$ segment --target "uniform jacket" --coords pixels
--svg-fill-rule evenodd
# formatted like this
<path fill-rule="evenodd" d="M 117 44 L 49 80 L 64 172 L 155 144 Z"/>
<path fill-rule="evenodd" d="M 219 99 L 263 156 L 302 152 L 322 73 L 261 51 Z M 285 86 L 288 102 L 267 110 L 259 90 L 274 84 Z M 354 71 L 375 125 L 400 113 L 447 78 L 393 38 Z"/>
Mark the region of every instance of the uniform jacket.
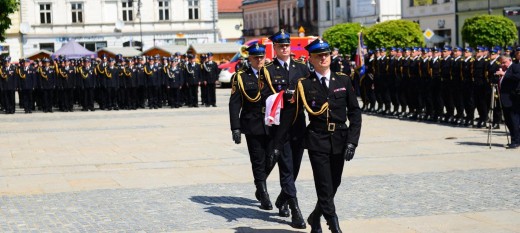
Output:
<path fill-rule="evenodd" d="M 214 84 L 218 79 L 218 75 L 220 71 L 217 64 L 213 61 L 209 62 L 205 62 L 202 66 L 202 71 L 201 69 L 202 74 L 201 75 L 204 81 L 207 81 L 208 83 L 212 83 Z"/>
<path fill-rule="evenodd" d="M 500 96 L 503 107 L 513 107 L 517 109 L 520 108 L 520 64 L 511 64 L 507 69 L 505 74 L 502 78 L 501 82 L 499 85 Z"/>
<path fill-rule="evenodd" d="M 249 100 L 251 99 L 255 99 L 260 92 L 259 81 L 252 68 L 247 68 L 249 69 L 242 70 L 234 74 L 232 78 L 232 91 L 229 104 L 230 122 L 231 130 L 239 129 L 243 133 L 247 135 L 267 135 L 268 133 L 267 128 L 264 123 L 265 99 L 261 97 L 256 100 Z M 238 79 L 239 74 L 241 79 Z"/>
<path fill-rule="evenodd" d="M 96 77 L 94 73 L 94 69 L 91 65 L 90 67 L 80 67 L 79 69 L 82 82 L 82 88 L 95 88 L 97 83 L 96 81 Z"/>
<path fill-rule="evenodd" d="M 176 67 L 169 66 L 167 81 L 167 86 L 171 88 L 177 88 L 175 89 L 181 88 L 185 80 L 184 79 L 184 72 L 181 67 L 177 65 Z"/>
<path fill-rule="evenodd" d="M 316 73 L 312 73 L 308 78 L 301 80 L 303 91 L 303 95 L 298 88 L 298 108 L 304 108 L 304 102 L 311 108 L 313 112 L 318 112 L 321 108 L 323 104 L 328 103 L 328 110 L 320 115 L 308 114 L 310 122 L 306 129 L 304 144 L 305 148 L 309 150 L 325 153 L 338 154 L 342 153 L 347 143 L 351 143 L 357 145 L 359 140 L 361 127 L 361 111 L 359 107 L 356 95 L 350 79 L 347 75 L 340 73 L 331 73 L 328 89 L 323 87 Z M 294 120 L 294 113 L 297 112 L 293 110 L 288 114 L 282 115 L 281 125 L 286 125 Z M 345 125 L 348 119 L 349 125 Z M 283 128 L 282 132 L 287 129 Z"/>
<path fill-rule="evenodd" d="M 4 66 L 0 69 L 2 69 L 2 74 L 0 78 L 0 84 L 1 90 L 9 91 L 13 91 L 16 90 L 18 82 L 17 77 L 16 71 L 16 67 L 13 65 L 9 65 L 11 66 Z"/>
<path fill-rule="evenodd" d="M 201 75 L 201 65 L 197 63 L 186 63 L 185 66 L 185 74 L 184 72 L 185 81 L 188 85 L 192 86 L 193 85 L 198 85 L 201 80 L 202 80 Z"/>
<path fill-rule="evenodd" d="M 32 90 L 36 88 L 36 71 L 31 67 L 19 67 L 19 77 L 18 79 L 19 83 L 18 85 L 19 89 L 24 90 Z"/>
<path fill-rule="evenodd" d="M 54 67 L 50 66 L 46 67 L 45 66 L 40 68 L 39 77 L 41 89 L 46 90 L 54 89 L 56 85 L 56 71 Z"/>

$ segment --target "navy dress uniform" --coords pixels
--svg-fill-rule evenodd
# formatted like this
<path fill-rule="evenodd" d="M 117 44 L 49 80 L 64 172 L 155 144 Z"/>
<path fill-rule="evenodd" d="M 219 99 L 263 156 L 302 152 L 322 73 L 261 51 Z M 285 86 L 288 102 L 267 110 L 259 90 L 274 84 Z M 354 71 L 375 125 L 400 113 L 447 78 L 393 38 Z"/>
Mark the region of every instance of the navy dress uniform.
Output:
<path fill-rule="evenodd" d="M 445 117 L 444 119 L 446 123 L 451 123 L 455 122 L 454 113 L 455 108 L 454 104 L 453 95 L 453 82 L 451 76 L 451 69 L 454 58 L 451 56 L 452 48 L 449 46 L 445 46 L 443 49 L 443 57 L 441 61 L 441 77 L 443 93 L 443 100 L 446 110 Z"/>
<path fill-rule="evenodd" d="M 462 73 L 463 87 L 464 85 L 463 92 L 463 99 L 466 118 L 464 124 L 467 128 L 469 126 L 473 126 L 474 122 L 474 115 L 475 109 L 474 94 L 473 85 L 474 87 L 473 68 L 475 60 L 473 56 L 474 49 L 470 47 L 466 47 L 464 51 L 465 51 L 465 57 L 462 66 Z"/>
<path fill-rule="evenodd" d="M 328 66 L 323 68 L 316 68 L 316 72 L 311 73 L 309 77 L 300 79 L 298 83 L 295 95 L 299 108 L 303 108 L 308 112 L 310 122 L 306 129 L 304 144 L 308 152 L 313 171 L 315 186 L 318 199 L 315 209 L 308 218 L 308 222 L 312 229 L 311 232 L 321 232 L 320 217 L 324 216 L 331 232 L 341 232 L 335 207 L 334 198 L 340 184 L 345 161 L 349 161 L 353 158 L 360 136 L 362 117 L 356 94 L 351 81 L 347 75 L 337 72 L 332 72 Z M 320 58 L 331 51 L 327 42 L 317 39 L 304 48 L 312 55 L 319 54 Z M 281 120 L 283 124 L 287 122 L 292 122 L 297 111 L 292 111 L 291 114 L 284 115 Z M 349 125 L 345 124 L 348 119 Z M 282 132 L 287 129 L 283 127 Z"/>
<path fill-rule="evenodd" d="M 22 105 L 24 109 L 25 113 L 31 113 L 34 106 L 33 91 L 36 87 L 36 73 L 34 69 L 29 65 L 30 61 L 29 59 L 24 59 L 25 65 L 18 68 L 19 84 L 19 89 L 23 97 L 23 101 Z"/>
<path fill-rule="evenodd" d="M 97 83 L 96 80 L 95 71 L 92 65 L 91 66 L 91 62 L 90 58 L 84 58 L 83 63 L 84 61 L 84 66 L 79 68 L 78 70 L 80 74 L 82 82 L 83 96 L 83 102 L 82 110 L 85 111 L 89 110 L 91 111 L 95 111 L 94 108 L 94 91 L 96 87 Z"/>
<path fill-rule="evenodd" d="M 194 60 L 194 55 L 190 54 L 187 55 L 189 61 L 185 64 L 185 71 L 184 78 L 185 76 L 186 85 L 188 89 L 188 95 L 187 104 L 191 107 L 198 107 L 198 90 L 201 80 L 201 68 L 200 64 L 196 63 Z"/>
<path fill-rule="evenodd" d="M 474 98 L 477 110 L 479 116 L 478 121 L 476 127 L 480 128 L 485 125 L 488 119 L 488 108 L 490 101 L 490 93 L 491 93 L 489 81 L 487 77 L 487 63 L 489 62 L 487 58 L 485 58 L 483 54 L 486 49 L 480 46 L 477 49 L 480 54 L 480 56 L 475 60 L 473 68 L 474 88 Z"/>
<path fill-rule="evenodd" d="M 54 66 L 50 66 L 50 61 L 48 58 L 44 58 L 43 63 L 44 61 L 44 66 L 40 68 L 39 72 L 40 88 L 42 91 L 42 98 L 43 102 L 42 106 L 43 112 L 53 112 L 52 108 L 53 106 L 53 93 L 55 89 L 56 83 L 56 74 Z"/>
<path fill-rule="evenodd" d="M 237 145 L 241 142 L 241 134 L 245 135 L 251 163 L 256 189 L 255 195 L 257 199 L 261 204 L 260 208 L 267 210 L 273 209 L 267 189 L 266 180 L 270 172 L 266 164 L 268 154 L 272 149 L 272 140 L 267 127 L 264 123 L 265 104 L 265 100 L 260 93 L 262 84 L 259 79 L 259 70 L 261 67 L 254 67 L 250 66 L 236 72 L 231 79 L 232 89 L 229 106 L 230 121 L 233 139 Z M 265 46 L 256 43 L 251 45 L 247 48 L 250 57 L 264 57 L 265 53 Z"/>
<path fill-rule="evenodd" d="M 456 54 L 454 57 L 451 68 L 451 73 L 453 88 L 453 95 L 454 105 L 457 112 L 456 117 L 456 123 L 459 125 L 463 124 L 464 118 L 464 105 L 462 92 L 464 87 L 462 83 L 462 70 L 463 62 L 462 55 L 458 55 L 464 50 L 460 47 L 454 47 L 453 50 Z"/>
<path fill-rule="evenodd" d="M 213 54 L 208 52 L 207 56 L 207 60 L 203 65 L 203 73 L 205 73 L 205 77 L 206 85 L 206 102 L 207 106 L 212 105 L 210 106 L 216 107 L 216 81 L 218 80 L 218 76 L 220 71 L 217 64 L 213 61 Z"/>
<path fill-rule="evenodd" d="M 17 83 L 16 67 L 10 63 L 11 57 L 5 57 L 3 63 L 4 61 L 4 65 L 0 71 L 0 84 L 2 91 L 2 95 L 3 107 L 6 114 L 15 114 L 15 94 Z"/>
<path fill-rule="evenodd" d="M 491 55 L 487 70 L 488 70 L 488 74 L 490 81 L 494 84 L 493 89 L 498 83 L 499 79 L 494 74 L 501 68 L 501 64 L 498 60 L 499 56 L 499 49 L 498 51 L 496 47 L 490 51 Z M 502 118 L 502 109 L 498 97 L 498 93 L 495 93 L 495 96 L 493 96 L 493 101 L 495 101 L 494 105 L 493 114 L 492 124 L 491 127 L 493 127 L 497 129 L 499 128 L 499 124 Z"/>
<path fill-rule="evenodd" d="M 168 96 L 169 100 L 168 102 L 169 102 L 170 107 L 174 108 L 178 108 L 182 106 L 181 103 L 181 89 L 183 85 L 184 81 L 184 72 L 179 64 L 180 60 L 177 58 L 172 58 L 171 60 L 171 64 L 169 67 L 168 72 L 167 85 L 169 92 Z"/>
<path fill-rule="evenodd" d="M 273 152 L 270 156 L 271 161 L 277 160 L 280 173 L 280 183 L 282 190 L 275 203 L 276 207 L 279 208 L 279 215 L 286 217 L 290 215 L 286 204 L 290 205 L 293 216 L 291 225 L 296 228 L 305 228 L 305 224 L 303 220 L 297 203 L 295 181 L 298 175 L 304 150 L 302 145 L 306 122 L 304 114 L 302 110 L 297 116 L 294 124 L 291 125 L 287 134 L 283 135 L 283 139 L 279 145 L 275 144 Z M 292 98 L 292 94 L 295 90 L 298 79 L 309 75 L 309 70 L 305 63 L 289 58 L 283 62 L 280 58 L 276 58 L 270 63 L 265 65 L 260 72 L 260 77 L 263 86 L 262 91 L 262 98 L 266 98 L 270 95 L 284 91 L 283 99 L 284 103 L 284 107 L 281 111 L 281 116 L 286 111 L 297 106 L 289 102 Z M 290 35 L 282 30 L 268 38 L 275 44 L 290 46 Z M 271 129 L 274 136 L 279 126 L 272 126 Z M 269 164 L 274 167 L 274 162 Z"/>

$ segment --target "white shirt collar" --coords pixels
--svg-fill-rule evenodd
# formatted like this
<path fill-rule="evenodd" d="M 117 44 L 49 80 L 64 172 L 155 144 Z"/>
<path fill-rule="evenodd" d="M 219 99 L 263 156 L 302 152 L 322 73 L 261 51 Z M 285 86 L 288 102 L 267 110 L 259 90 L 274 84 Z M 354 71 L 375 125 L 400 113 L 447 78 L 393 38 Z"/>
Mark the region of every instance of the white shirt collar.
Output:
<path fill-rule="evenodd" d="M 278 59 L 280 58 L 276 58 L 278 61 L 282 66 L 283 67 L 285 62 L 286 64 L 287 62 L 287 67 L 291 66 L 290 65 L 290 63 L 291 59 L 288 59 L 286 63 L 285 61 Z"/>
<path fill-rule="evenodd" d="M 327 85 L 327 87 L 330 87 L 329 83 L 330 81 L 331 72 L 329 69 L 326 74 L 327 75 L 321 75 L 320 73 L 316 72 L 315 72 L 318 78 L 318 82 L 319 80 L 321 83 L 321 78 L 324 77 L 325 77 L 325 81 Z"/>
<path fill-rule="evenodd" d="M 256 77 L 258 77 L 259 71 L 252 67 L 251 68 Z"/>

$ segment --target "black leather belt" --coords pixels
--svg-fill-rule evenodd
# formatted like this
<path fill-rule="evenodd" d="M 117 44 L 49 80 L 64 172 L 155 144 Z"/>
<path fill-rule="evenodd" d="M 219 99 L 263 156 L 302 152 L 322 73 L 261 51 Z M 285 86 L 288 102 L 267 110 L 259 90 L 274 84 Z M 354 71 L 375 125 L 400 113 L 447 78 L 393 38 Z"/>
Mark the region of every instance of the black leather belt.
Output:
<path fill-rule="evenodd" d="M 309 125 L 309 127 L 315 130 L 320 131 L 324 131 L 333 132 L 337 130 L 344 130 L 348 129 L 347 125 L 344 123 L 335 123 L 317 122 L 313 122 L 311 121 Z"/>

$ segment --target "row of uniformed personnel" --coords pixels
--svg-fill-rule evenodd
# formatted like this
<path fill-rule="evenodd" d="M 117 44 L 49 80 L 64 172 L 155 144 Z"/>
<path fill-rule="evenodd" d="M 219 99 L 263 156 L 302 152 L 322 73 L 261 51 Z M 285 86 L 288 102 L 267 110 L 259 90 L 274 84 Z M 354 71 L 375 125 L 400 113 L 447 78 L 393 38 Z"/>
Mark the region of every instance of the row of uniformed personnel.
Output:
<path fill-rule="evenodd" d="M 175 56 L 161 58 L 157 55 L 153 57 L 135 57 L 131 59 L 123 59 L 122 55 L 117 55 L 115 59 L 104 56 L 97 60 L 86 58 L 77 60 L 62 58 L 52 61 L 47 58 L 33 62 L 27 59 L 21 60 L 18 65 L 11 64 L 10 57 L 3 58 L 0 68 L 0 96 L 1 108 L 7 113 L 12 115 L 15 111 L 15 92 L 18 91 L 21 106 L 27 114 L 36 109 L 35 104 L 44 112 L 52 112 L 54 105 L 62 111 L 72 111 L 75 103 L 81 104 L 83 112 L 89 110 L 94 111 L 94 102 L 98 103 L 100 109 L 105 110 L 131 109 L 144 108 L 147 102 L 149 108 L 157 108 L 167 104 L 171 107 L 178 108 L 185 104 L 191 107 L 198 107 L 198 88 L 201 87 L 202 104 L 216 106 L 215 89 L 215 84 L 218 78 L 219 67 L 212 59 L 212 53 L 201 55 L 202 64 L 195 62 L 195 58 L 192 54 L 185 55 L 182 59 L 180 54 L 176 52 Z"/>
<path fill-rule="evenodd" d="M 501 67 L 498 57 L 502 53 L 508 54 L 512 52 L 510 47 L 504 50 L 498 46 L 489 49 L 483 46 L 463 48 L 446 46 L 442 48 L 395 48 L 387 49 L 383 48 L 368 52 L 365 61 L 367 66 L 366 73 L 361 79 L 361 91 L 364 111 L 373 112 L 378 114 L 395 116 L 417 120 L 435 121 L 467 126 L 483 127 L 488 120 L 488 111 L 490 111 L 492 87 L 499 81 L 494 75 Z M 497 127 L 500 116 L 496 115 L 493 119 L 495 127 Z M 475 119 L 475 109 L 476 109 L 480 118 Z M 495 111 L 497 115 L 501 111 Z"/>

